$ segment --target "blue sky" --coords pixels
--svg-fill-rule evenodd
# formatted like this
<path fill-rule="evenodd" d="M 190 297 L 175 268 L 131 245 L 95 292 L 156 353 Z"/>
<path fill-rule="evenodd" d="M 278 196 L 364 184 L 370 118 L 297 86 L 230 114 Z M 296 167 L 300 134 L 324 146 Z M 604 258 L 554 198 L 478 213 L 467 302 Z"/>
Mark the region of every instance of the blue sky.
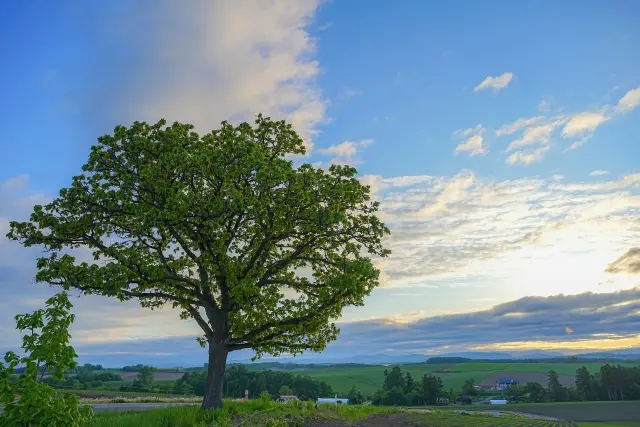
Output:
<path fill-rule="evenodd" d="M 394 255 L 380 264 L 384 285 L 369 297 L 364 307 L 346 309 L 341 320 L 346 337 L 367 327 L 374 337 L 387 327 L 426 334 L 435 316 L 454 316 L 462 329 L 469 313 L 495 313 L 495 306 L 506 303 L 514 315 L 522 298 L 536 297 L 553 307 L 558 294 L 585 296 L 570 300 L 577 314 L 590 298 L 608 294 L 617 320 L 608 327 L 582 329 L 565 319 L 538 327 L 548 335 L 513 331 L 494 342 L 454 337 L 412 346 L 411 351 L 432 352 L 469 348 L 508 349 L 541 346 L 578 350 L 600 348 L 599 337 L 608 334 L 607 348 L 640 347 L 640 325 L 637 248 L 640 235 L 640 53 L 640 6 L 635 1 L 445 2 L 292 1 L 246 1 L 193 2 L 179 9 L 174 2 L 112 2 L 8 3 L 0 5 L 0 52 L 7 65 L 0 70 L 0 280 L 6 298 L 0 319 L 0 349 L 16 344 L 12 314 L 39 306 L 49 289 L 32 281 L 36 251 L 22 249 L 4 239 L 8 220 L 26 218 L 33 205 L 50 199 L 78 172 L 97 136 L 111 131 L 116 124 L 163 118 L 194 123 L 202 133 L 218 126 L 220 120 L 240 121 L 258 112 L 289 120 L 309 144 L 307 160 L 322 168 L 334 162 L 357 165 L 362 181 L 371 185 L 392 234 L 388 242 Z M 155 313 L 93 297 L 78 300 L 74 340 L 80 346 L 146 342 L 158 347 L 165 337 L 191 337 L 198 329 L 168 310 Z M 408 347 L 379 342 L 368 351 L 408 352 Z M 534 322 L 551 321 L 538 315 Z"/>

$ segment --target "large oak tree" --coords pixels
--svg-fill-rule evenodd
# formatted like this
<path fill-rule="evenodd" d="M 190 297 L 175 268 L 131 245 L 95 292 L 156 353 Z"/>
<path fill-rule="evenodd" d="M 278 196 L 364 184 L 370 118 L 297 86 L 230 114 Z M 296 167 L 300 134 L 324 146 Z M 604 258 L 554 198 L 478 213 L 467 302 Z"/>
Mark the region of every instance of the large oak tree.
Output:
<path fill-rule="evenodd" d="M 334 323 L 346 305 L 359 305 L 378 283 L 379 272 L 370 258 L 389 255 L 381 242 L 388 229 L 375 215 L 379 205 L 370 199 L 370 189 L 357 181 L 354 167 L 332 165 L 327 171 L 305 164 L 295 167 L 289 157 L 305 153 L 304 143 L 287 123 L 258 116 L 254 125 L 245 123 L 235 126 L 223 121 L 221 128 L 201 137 L 193 131 L 192 125 L 176 123 L 168 127 L 163 120 L 154 125 L 136 122 L 131 127 L 117 126 L 112 135 L 100 136 L 80 174 L 47 206 L 35 206 L 29 222 L 12 222 L 8 237 L 19 241 L 25 246 L 42 245 L 48 254 L 38 260 L 37 281 L 123 300 L 138 299 L 142 306 L 153 308 L 169 304 L 180 310 L 182 319 L 193 318 L 204 332 L 200 344 L 208 346 L 208 378 L 203 407 L 222 406 L 223 375 L 229 351 L 252 348 L 257 355 L 321 351 L 339 332 Z M 70 254 L 69 248 L 91 248 L 96 263 L 79 262 Z"/>

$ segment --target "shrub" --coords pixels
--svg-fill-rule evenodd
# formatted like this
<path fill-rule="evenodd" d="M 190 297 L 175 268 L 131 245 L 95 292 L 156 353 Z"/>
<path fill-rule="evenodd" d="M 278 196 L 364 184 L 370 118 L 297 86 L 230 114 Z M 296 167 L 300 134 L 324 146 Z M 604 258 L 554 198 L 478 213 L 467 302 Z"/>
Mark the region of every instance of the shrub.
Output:
<path fill-rule="evenodd" d="M 78 408 L 79 398 L 75 395 L 68 393 L 58 393 L 50 386 L 41 382 L 46 370 L 57 380 L 64 379 L 64 372 L 77 366 L 74 360 L 77 356 L 73 347 L 69 345 L 70 336 L 68 330 L 75 317 L 68 312 L 72 306 L 66 293 L 60 293 L 47 300 L 45 309 L 36 310 L 34 313 L 15 316 L 18 331 L 29 331 L 23 338 L 23 350 L 27 356 L 21 357 L 13 352 L 7 352 L 4 357 L 5 365 L 0 362 L 0 398 L 6 407 L 0 415 L 0 426 L 5 427 L 78 427 L 92 417 L 91 407 Z M 25 365 L 24 371 L 13 382 L 12 377 L 18 365 Z"/>

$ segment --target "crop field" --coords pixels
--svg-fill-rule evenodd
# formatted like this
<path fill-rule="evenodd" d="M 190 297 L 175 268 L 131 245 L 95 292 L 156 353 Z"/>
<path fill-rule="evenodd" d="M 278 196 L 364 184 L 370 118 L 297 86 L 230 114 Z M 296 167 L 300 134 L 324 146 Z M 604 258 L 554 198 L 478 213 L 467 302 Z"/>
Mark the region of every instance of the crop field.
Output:
<path fill-rule="evenodd" d="M 554 403 L 520 404 L 510 404 L 505 406 L 506 410 L 576 421 L 583 422 L 633 422 L 640 423 L 640 401 L 615 401 L 611 402 L 603 401 L 598 401 L 594 402 Z"/>
<path fill-rule="evenodd" d="M 372 394 L 380 388 L 383 382 L 385 369 L 391 370 L 392 366 L 372 365 L 374 366 L 361 367 L 335 366 L 324 368 L 308 369 L 297 371 L 287 371 L 296 374 L 309 376 L 317 380 L 327 382 L 336 391 L 340 393 L 346 393 L 354 386 L 363 393 L 368 394 Z M 414 379 L 418 379 L 425 373 L 437 371 L 444 371 L 451 365 L 442 365 L 412 364 L 410 365 L 402 365 L 403 372 L 410 372 Z M 436 374 L 443 375 L 443 382 L 445 379 L 450 383 L 459 383 L 458 374 Z M 462 378 L 460 385 L 465 381 Z M 468 378 L 468 375 L 463 378 Z"/>
<path fill-rule="evenodd" d="M 442 378 L 445 389 L 451 388 L 460 389 L 465 380 L 474 379 L 477 384 L 482 384 L 487 386 L 495 384 L 496 378 L 507 377 L 517 379 L 522 383 L 529 381 L 536 381 L 546 385 L 546 373 L 550 370 L 554 370 L 560 374 L 559 380 L 566 386 L 571 386 L 574 382 L 575 371 L 582 366 L 587 366 L 592 372 L 600 369 L 601 363 L 591 363 L 587 364 L 573 363 L 478 363 L 472 362 L 450 365 L 428 364 L 424 363 L 400 365 L 403 372 L 410 372 L 414 380 L 418 380 L 424 373 L 432 373 Z M 295 374 L 306 375 L 318 380 L 325 381 L 338 393 L 347 393 L 353 386 L 366 395 L 371 395 L 381 387 L 384 379 L 384 369 L 390 370 L 391 366 L 376 365 L 361 367 L 342 366 L 337 365 L 318 368 L 286 371 Z M 623 364 L 623 366 L 637 366 L 637 363 Z M 257 369 L 260 365 L 253 365 L 252 369 Z"/>

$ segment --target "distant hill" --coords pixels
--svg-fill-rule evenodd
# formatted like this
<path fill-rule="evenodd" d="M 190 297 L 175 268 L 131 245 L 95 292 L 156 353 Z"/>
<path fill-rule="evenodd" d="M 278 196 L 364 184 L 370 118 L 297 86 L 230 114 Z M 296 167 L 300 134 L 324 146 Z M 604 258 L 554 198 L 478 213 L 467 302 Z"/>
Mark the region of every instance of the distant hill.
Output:
<path fill-rule="evenodd" d="M 273 364 L 274 368 L 283 370 L 300 369 L 302 365 L 332 365 L 343 364 L 366 365 L 399 364 L 422 363 L 430 359 L 435 359 L 444 357 L 461 358 L 476 361 L 485 361 L 500 362 L 511 361 L 516 362 L 541 360 L 550 361 L 562 361 L 571 355 L 561 352 L 529 351 L 520 352 L 458 352 L 436 355 L 428 355 L 415 353 L 406 354 L 343 355 L 332 353 L 306 354 L 295 357 L 264 358 L 254 362 L 245 354 L 230 357 L 229 363 L 256 364 Z M 198 353 L 174 354 L 170 356 L 149 354 L 99 354 L 79 357 L 79 363 L 101 364 L 106 367 L 120 367 L 126 365 L 134 365 L 140 363 L 162 368 L 191 367 L 202 367 L 206 361 L 204 351 L 200 348 Z M 609 363 L 618 361 L 640 360 L 640 348 L 634 348 L 621 351 L 605 351 L 577 354 L 573 356 L 579 360 L 597 360 Z"/>

